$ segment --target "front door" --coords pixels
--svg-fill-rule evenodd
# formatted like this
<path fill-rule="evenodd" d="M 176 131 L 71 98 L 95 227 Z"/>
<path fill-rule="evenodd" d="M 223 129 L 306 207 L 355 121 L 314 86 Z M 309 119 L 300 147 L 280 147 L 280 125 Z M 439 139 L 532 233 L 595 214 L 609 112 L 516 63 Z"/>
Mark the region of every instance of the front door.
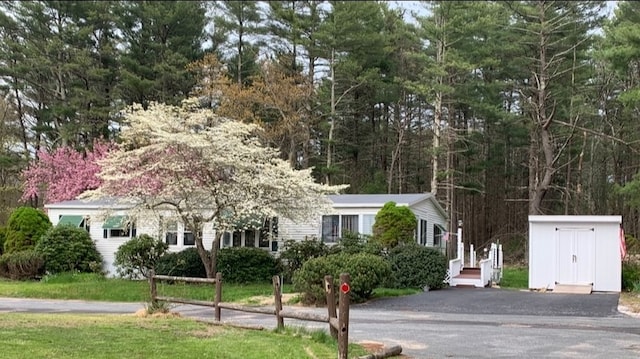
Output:
<path fill-rule="evenodd" d="M 557 228 L 556 231 L 558 255 L 556 282 L 563 284 L 593 284 L 595 276 L 595 232 L 593 228 Z"/>

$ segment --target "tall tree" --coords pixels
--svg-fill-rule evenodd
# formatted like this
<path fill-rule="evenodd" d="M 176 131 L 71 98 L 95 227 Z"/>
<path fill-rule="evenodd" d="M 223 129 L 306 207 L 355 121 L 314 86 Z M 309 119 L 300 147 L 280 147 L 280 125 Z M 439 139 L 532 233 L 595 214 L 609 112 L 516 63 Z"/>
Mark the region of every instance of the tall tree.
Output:
<path fill-rule="evenodd" d="M 585 1 L 581 2 L 563 1 L 544 1 L 524 1 L 507 3 L 517 20 L 513 28 L 521 34 L 519 41 L 523 48 L 523 55 L 528 61 L 525 65 L 531 74 L 521 82 L 520 92 L 523 110 L 530 122 L 529 177 L 528 183 L 529 193 L 529 214 L 545 214 L 543 200 L 547 194 L 553 190 L 554 181 L 560 168 L 567 164 L 559 162 L 571 136 L 571 132 L 561 135 L 558 122 L 572 123 L 575 119 L 569 118 L 570 110 L 570 96 L 565 90 L 565 85 L 571 82 L 571 77 L 576 67 L 581 65 L 587 51 L 592 43 L 592 32 L 600 23 L 604 1 Z"/>
<path fill-rule="evenodd" d="M 121 58 L 122 66 L 122 80 L 120 86 L 120 96 L 126 104 L 139 103 L 146 107 L 152 101 L 175 104 L 187 97 L 195 82 L 193 75 L 186 69 L 186 65 L 201 58 L 203 54 L 202 46 L 205 33 L 205 7 L 202 1 L 128 1 L 120 4 L 120 29 L 125 48 Z"/>
<path fill-rule="evenodd" d="M 214 19 L 214 25 L 218 31 L 226 33 L 229 50 L 233 50 L 233 55 L 229 57 L 229 61 L 230 73 L 239 85 L 246 85 L 249 77 L 255 73 L 258 51 L 259 51 L 258 40 L 256 37 L 264 33 L 262 14 L 259 10 L 257 1 L 222 1 L 216 2 L 217 13 Z"/>

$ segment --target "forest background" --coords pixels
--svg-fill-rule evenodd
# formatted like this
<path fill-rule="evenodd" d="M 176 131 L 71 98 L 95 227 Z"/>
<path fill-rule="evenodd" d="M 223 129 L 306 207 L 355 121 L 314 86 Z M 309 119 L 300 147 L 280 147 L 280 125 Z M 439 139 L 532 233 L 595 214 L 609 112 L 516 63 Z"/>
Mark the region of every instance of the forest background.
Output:
<path fill-rule="evenodd" d="M 512 251 L 524 253 L 528 214 L 622 214 L 627 235 L 637 238 L 640 233 L 640 121 L 640 1 L 424 1 L 406 6 L 384 1 L 180 1 L 176 2 L 136 1 L 9 1 L 0 3 L 0 223 L 4 224 L 10 211 L 20 205 L 24 186 L 23 170 L 42 152 L 64 147 L 83 153 L 91 151 L 96 140 L 117 141 L 127 104 L 178 103 L 193 95 L 219 115 L 264 126 L 263 141 L 276 148 L 294 168 L 313 168 L 317 181 L 329 184 L 349 184 L 348 193 L 433 193 L 450 215 L 452 229 L 462 219 L 466 241 L 479 247 L 498 240 Z M 27 204 L 40 207 L 44 200 L 32 195 Z"/>

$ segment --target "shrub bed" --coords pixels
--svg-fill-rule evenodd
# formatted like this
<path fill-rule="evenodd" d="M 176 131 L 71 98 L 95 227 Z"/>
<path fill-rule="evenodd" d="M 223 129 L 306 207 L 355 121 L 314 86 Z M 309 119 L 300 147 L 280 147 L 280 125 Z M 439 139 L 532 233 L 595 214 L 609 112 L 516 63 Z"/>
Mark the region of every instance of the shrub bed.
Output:
<path fill-rule="evenodd" d="M 203 263 L 198 253 L 196 248 L 188 248 L 179 252 L 166 253 L 157 260 L 156 267 L 156 273 L 163 275 L 206 278 L 206 271 Z"/>
<path fill-rule="evenodd" d="M 221 249 L 218 254 L 217 269 L 222 275 L 223 281 L 234 283 L 248 283 L 270 281 L 272 277 L 279 272 L 278 260 L 268 252 L 259 248 L 243 247 L 233 247 Z"/>
<path fill-rule="evenodd" d="M 383 283 L 391 273 L 390 265 L 381 257 L 366 253 L 350 254 L 346 252 L 312 259 L 304 263 L 301 269 L 295 272 L 293 282 L 295 290 L 302 293 L 302 300 L 307 304 L 326 304 L 326 296 L 324 286 L 324 276 L 329 275 L 334 277 L 335 293 L 338 294 L 339 278 L 341 273 L 349 273 L 351 277 L 351 300 L 355 302 L 361 302 L 371 297 L 373 290 Z"/>
<path fill-rule="evenodd" d="M 44 260 L 41 255 L 32 250 L 25 250 L 23 251 L 3 254 L 0 258 L 0 276 L 16 280 L 36 279 L 42 276 L 44 272 Z"/>
<path fill-rule="evenodd" d="M 388 286 L 398 288 L 421 288 L 438 289 L 443 287 L 447 269 L 447 263 L 446 258 L 442 253 L 435 249 L 414 244 L 406 244 L 393 248 L 389 253 L 387 259 L 389 263 L 393 274 L 390 282 L 384 283 Z"/>
<path fill-rule="evenodd" d="M 35 251 L 43 257 L 45 270 L 49 273 L 58 273 L 71 271 L 88 272 L 100 272 L 102 268 L 102 258 L 88 232 L 84 229 L 68 225 L 51 227 L 36 244 Z"/>

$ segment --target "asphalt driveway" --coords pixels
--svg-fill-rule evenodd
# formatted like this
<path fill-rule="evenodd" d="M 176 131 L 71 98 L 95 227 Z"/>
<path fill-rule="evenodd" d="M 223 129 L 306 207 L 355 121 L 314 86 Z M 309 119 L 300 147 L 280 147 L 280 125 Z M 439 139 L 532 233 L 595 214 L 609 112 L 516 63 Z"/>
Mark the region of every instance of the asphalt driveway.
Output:
<path fill-rule="evenodd" d="M 619 297 L 619 293 L 593 293 L 588 295 L 580 294 L 563 294 L 548 292 L 547 293 L 489 288 L 448 288 L 402 297 L 381 299 L 355 306 L 360 308 L 383 309 L 405 311 L 440 313 L 503 315 L 561 316 L 594 317 L 607 317 L 621 315 L 617 309 Z"/>

